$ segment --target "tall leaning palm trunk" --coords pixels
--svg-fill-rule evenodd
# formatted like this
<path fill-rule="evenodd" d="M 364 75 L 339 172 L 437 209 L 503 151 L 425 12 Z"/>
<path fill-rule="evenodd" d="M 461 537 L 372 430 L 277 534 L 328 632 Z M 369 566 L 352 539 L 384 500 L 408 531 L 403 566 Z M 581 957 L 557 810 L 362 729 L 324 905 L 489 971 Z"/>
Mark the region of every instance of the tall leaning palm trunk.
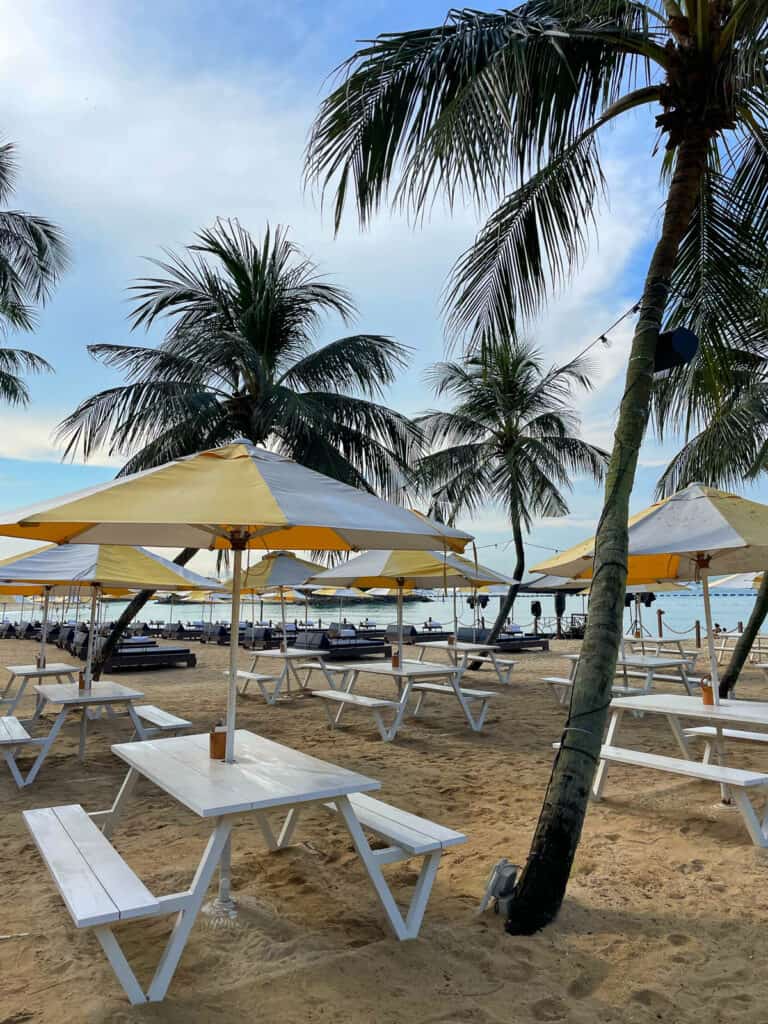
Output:
<path fill-rule="evenodd" d="M 518 883 L 507 922 L 508 932 L 531 934 L 553 919 L 561 906 L 582 829 L 603 735 L 622 631 L 627 574 L 629 505 L 640 449 L 648 421 L 655 352 L 677 253 L 696 203 L 707 150 L 707 135 L 701 131 L 682 144 L 667 201 L 661 235 L 654 251 L 644 287 L 637 326 L 634 335 L 606 481 L 604 505 L 596 535 L 589 615 L 574 683 L 569 714 L 525 868 Z"/>
<path fill-rule="evenodd" d="M 603 731 L 619 643 L 626 572 L 628 509 L 640 448 L 648 422 L 655 351 L 661 326 L 698 326 L 699 313 L 713 321 L 726 310 L 744 347 L 763 343 L 754 333 L 754 288 L 744 283 L 765 275 L 764 234 L 768 225 L 768 80 L 765 73 L 768 4 L 761 0 L 532 0 L 494 13 L 453 9 L 441 27 L 379 36 L 343 65 L 344 80 L 323 103 L 310 142 L 307 171 L 326 188 L 335 188 L 337 223 L 352 192 L 362 223 L 390 196 L 421 214 L 440 192 L 451 202 L 469 195 L 480 206 L 496 206 L 471 246 L 457 261 L 447 292 L 449 332 L 473 351 L 489 337 L 513 337 L 519 320 L 536 314 L 557 286 L 568 280 L 581 263 L 604 185 L 598 140 L 604 126 L 650 104 L 657 109 L 655 152 L 662 152 L 667 192 L 662 231 L 645 280 L 598 530 L 589 620 L 562 749 L 556 760 L 530 856 L 513 897 L 509 931 L 530 932 L 550 921 L 559 909 L 581 831 Z M 711 377 L 719 377 L 731 354 L 699 331 Z"/>

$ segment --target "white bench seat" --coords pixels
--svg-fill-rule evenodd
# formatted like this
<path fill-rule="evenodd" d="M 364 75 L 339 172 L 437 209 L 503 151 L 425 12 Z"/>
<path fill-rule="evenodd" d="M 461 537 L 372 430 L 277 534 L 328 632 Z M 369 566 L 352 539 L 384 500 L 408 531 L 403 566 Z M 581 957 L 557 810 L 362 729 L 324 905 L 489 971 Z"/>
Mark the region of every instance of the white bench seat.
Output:
<path fill-rule="evenodd" d="M 555 677 L 543 677 L 541 681 L 547 683 L 552 690 L 555 697 L 559 704 L 566 705 L 569 694 L 573 687 L 573 680 L 565 677 L 553 676 Z M 614 683 L 611 690 L 613 697 L 623 697 L 643 695 L 646 692 L 644 688 L 626 686 L 622 686 Z"/>
<path fill-rule="evenodd" d="M 269 704 L 276 704 L 279 695 L 280 683 L 280 678 L 276 676 L 272 675 L 243 670 L 238 670 L 235 677 L 243 682 L 242 688 L 238 690 L 239 695 L 244 696 L 250 683 L 255 682 L 265 700 Z M 224 675 L 229 675 L 228 670 Z"/>
<path fill-rule="evenodd" d="M 370 697 L 364 695 L 334 690 L 320 690 L 312 692 L 312 696 L 323 700 L 330 724 L 333 729 L 340 724 L 343 711 L 347 708 L 351 708 L 371 712 L 382 740 L 389 743 L 396 734 L 402 719 L 403 706 L 400 702 Z M 387 727 L 381 712 L 389 710 L 394 711 L 394 722 Z M 333 703 L 337 705 L 335 712 L 332 708 Z"/>
<path fill-rule="evenodd" d="M 653 681 L 660 681 L 684 684 L 682 676 L 674 674 L 653 672 Z M 623 670 L 621 666 L 617 666 L 616 673 L 619 677 L 625 675 L 630 678 L 640 678 L 645 679 L 647 675 L 645 671 L 631 669 Z M 687 679 L 689 684 L 699 686 L 701 683 L 701 677 L 687 674 Z"/>
<path fill-rule="evenodd" d="M 18 749 L 29 744 L 42 744 L 44 740 L 32 737 L 22 723 L 15 716 L 2 716 L 0 720 L 0 755 L 5 761 L 18 788 L 24 788 L 25 780 L 21 774 L 15 759 L 15 755 Z"/>
<path fill-rule="evenodd" d="M 747 792 L 768 788 L 768 774 L 720 765 L 661 755 L 625 748 L 604 745 L 601 749 L 600 762 L 593 789 L 593 799 L 601 799 L 607 764 L 612 763 L 663 771 L 717 784 L 727 789 L 732 795 L 741 813 L 748 831 L 755 845 L 768 848 L 768 816 L 763 809 L 762 816 L 758 816 Z"/>
<path fill-rule="evenodd" d="M 149 723 L 149 727 L 144 730 L 148 737 L 162 733 L 177 735 L 180 731 L 193 727 L 191 722 L 172 714 L 152 705 L 135 705 L 134 709 L 141 720 Z"/>
<path fill-rule="evenodd" d="M 105 812 L 90 815 L 78 804 L 23 811 L 25 823 L 77 928 L 91 927 L 132 1005 L 161 1001 L 164 997 L 231 830 L 231 824 L 221 822 L 209 842 L 203 859 L 189 890 L 156 898 L 115 849 L 93 820 L 104 816 Z M 112 925 L 125 921 L 158 916 L 172 913 L 176 920 L 159 965 L 145 994 L 112 931 Z"/>
<path fill-rule="evenodd" d="M 86 928 L 154 914 L 159 911 L 160 904 L 112 846 L 79 804 L 23 811 L 25 822 L 45 862 L 77 928 Z"/>
<path fill-rule="evenodd" d="M 509 685 L 512 672 L 517 662 L 514 660 L 496 655 L 493 658 L 489 655 L 479 655 L 471 657 L 468 661 L 470 665 L 474 662 L 479 662 L 485 664 L 489 664 L 497 670 L 501 682 L 505 685 Z"/>
<path fill-rule="evenodd" d="M 447 696 L 459 697 L 465 715 L 473 731 L 481 731 L 487 715 L 490 700 L 499 695 L 494 691 L 489 691 L 463 688 L 455 689 L 449 685 L 434 683 L 415 683 L 412 688 L 418 697 L 416 706 L 413 713 L 414 717 L 419 715 L 427 695 L 431 693 Z M 479 713 L 475 718 L 468 705 L 475 701 L 480 703 Z"/>
<path fill-rule="evenodd" d="M 399 848 L 410 856 L 420 856 L 466 842 L 467 837 L 463 834 L 397 808 L 364 794 L 350 794 L 349 799 L 356 817 L 362 826 L 384 840 Z M 327 807 L 336 813 L 336 806 L 331 801 Z"/>
<path fill-rule="evenodd" d="M 703 762 L 710 763 L 718 730 L 713 726 L 700 726 L 683 729 L 685 737 L 694 739 L 703 738 L 705 743 Z M 750 742 L 758 744 L 768 743 L 768 732 L 759 732 L 722 728 L 719 735 L 724 739 L 740 742 Z"/>
<path fill-rule="evenodd" d="M 417 937 L 442 854 L 447 848 L 466 842 L 466 835 L 405 811 L 363 794 L 352 794 L 348 797 L 349 805 L 331 802 L 325 805 L 331 812 L 340 814 L 346 823 L 358 852 L 367 864 L 371 880 L 400 939 L 412 939 Z M 381 865 L 401 862 L 413 857 L 422 857 L 423 861 L 413 895 L 406 914 L 401 913 L 388 888 L 381 872 Z M 364 828 L 389 844 L 385 849 L 371 850 L 363 832 Z"/>

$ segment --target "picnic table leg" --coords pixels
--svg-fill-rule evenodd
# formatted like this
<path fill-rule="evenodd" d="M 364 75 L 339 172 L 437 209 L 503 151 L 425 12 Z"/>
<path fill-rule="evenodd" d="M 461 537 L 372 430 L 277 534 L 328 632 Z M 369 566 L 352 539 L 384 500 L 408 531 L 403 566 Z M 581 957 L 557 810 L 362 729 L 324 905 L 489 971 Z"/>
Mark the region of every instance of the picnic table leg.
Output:
<path fill-rule="evenodd" d="M 393 740 L 397 734 L 401 725 L 406 712 L 413 682 L 412 677 L 406 677 L 400 695 L 398 707 L 393 721 L 389 728 L 379 726 L 379 730 L 383 740 L 388 743 Z"/>
<path fill-rule="evenodd" d="M 81 709 L 82 714 L 81 719 L 79 740 L 78 759 L 83 763 L 85 759 L 85 754 L 87 734 L 88 712 L 87 706 L 83 706 Z"/>
<path fill-rule="evenodd" d="M 9 705 L 6 712 L 7 715 L 13 715 L 15 710 L 25 691 L 29 677 L 23 676 L 17 691 L 8 698 L 4 697 L 7 692 L 8 686 L 3 693 L 3 698 L 0 703 L 6 703 Z M 12 681 L 17 678 L 14 674 L 11 678 Z M 8 685 L 10 686 L 10 681 Z"/>
<path fill-rule="evenodd" d="M 100 829 L 106 838 L 110 838 L 118 824 L 125 807 L 131 796 L 139 777 L 139 773 L 132 766 L 127 774 L 110 809 L 104 812 L 95 812 L 89 815 L 96 822 L 103 819 L 104 823 Z"/>
<path fill-rule="evenodd" d="M 2 755 L 8 767 L 12 777 L 18 788 L 22 789 L 25 784 L 23 777 L 15 761 L 15 754 L 18 748 L 16 747 L 4 747 L 2 750 Z"/>
<path fill-rule="evenodd" d="M 450 684 L 453 689 L 464 714 L 466 720 L 472 730 L 476 732 L 481 731 L 484 717 L 482 713 L 480 719 L 476 721 L 469 706 L 469 701 L 465 698 L 461 692 L 461 681 L 463 673 L 460 669 L 456 672 L 450 674 L 449 679 Z"/>
<path fill-rule="evenodd" d="M 25 781 L 25 786 L 30 785 L 35 779 L 47 754 L 50 749 L 68 714 L 68 707 L 64 706 L 58 714 L 49 732 L 43 741 L 40 751 L 31 768 Z"/>
<path fill-rule="evenodd" d="M 135 731 L 134 736 L 138 736 L 141 741 L 143 741 L 149 738 L 147 731 L 142 721 L 135 710 L 132 703 L 128 701 L 127 710 Z"/>
<path fill-rule="evenodd" d="M 689 696 L 693 696 L 692 688 L 688 678 L 687 663 L 684 662 L 680 665 L 678 670 L 685 688 Z"/>
<path fill-rule="evenodd" d="M 608 762 L 601 759 L 598 765 L 593 785 L 592 797 L 596 800 L 601 799 L 608 772 Z M 623 712 L 621 708 L 614 708 L 609 724 L 605 740 L 605 746 L 611 746 L 614 744 L 619 728 Z"/>
<path fill-rule="evenodd" d="M 691 751 L 679 721 L 677 717 L 673 715 L 666 715 L 666 717 L 674 737 L 679 747 L 684 758 L 690 761 L 691 757 Z"/>
<path fill-rule="evenodd" d="M 1 693 L 0 697 L 4 699 L 7 695 L 12 685 L 16 678 L 16 674 L 13 672 L 11 672 L 8 680 L 5 687 Z"/>
<path fill-rule="evenodd" d="M 229 848 L 232 826 L 232 821 L 228 818 L 219 818 L 196 872 L 188 894 L 188 903 L 179 913 L 169 940 L 148 990 L 147 998 L 150 1002 L 161 1001 L 165 996 L 203 901 L 217 865 L 224 855 L 224 850 Z"/>
<path fill-rule="evenodd" d="M 344 820 L 356 850 L 363 864 L 392 929 L 399 940 L 415 939 L 418 934 L 442 853 L 442 849 L 435 851 L 425 857 L 407 915 L 404 918 L 383 875 L 376 854 L 371 848 L 361 826 L 347 797 L 339 797 L 334 800 L 337 810 Z"/>

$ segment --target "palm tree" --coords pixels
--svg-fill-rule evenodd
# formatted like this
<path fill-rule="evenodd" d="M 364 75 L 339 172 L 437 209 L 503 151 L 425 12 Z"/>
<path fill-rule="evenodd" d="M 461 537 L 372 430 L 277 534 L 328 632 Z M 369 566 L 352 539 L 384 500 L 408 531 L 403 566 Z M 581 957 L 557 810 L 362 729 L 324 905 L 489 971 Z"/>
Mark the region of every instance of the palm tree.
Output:
<path fill-rule="evenodd" d="M 4 335 L 13 330 L 30 331 L 36 326 L 35 307 L 46 302 L 68 263 L 67 247 L 58 228 L 42 217 L 16 210 L 2 209 L 0 213 L 0 330 Z M 20 374 L 48 371 L 52 369 L 46 360 L 31 351 L 0 346 L 0 400 L 15 405 L 27 405 L 30 394 Z M 13 194 L 17 173 L 14 144 L 0 144 L 0 204 L 5 205 Z"/>
<path fill-rule="evenodd" d="M 364 223 L 390 195 L 418 215 L 441 193 L 452 203 L 469 199 L 495 208 L 469 251 L 457 262 L 448 291 L 450 329 L 476 344 L 482 337 L 511 335 L 516 317 L 536 312 L 553 287 L 568 279 L 581 260 L 605 182 L 599 156 L 600 129 L 637 108 L 654 107 L 658 136 L 648 142 L 659 155 L 666 195 L 660 233 L 645 276 L 597 534 L 589 620 L 572 694 L 570 720 L 579 722 L 557 755 L 529 857 L 511 899 L 507 930 L 525 934 L 553 920 L 561 905 L 581 832 L 604 727 L 621 632 L 626 575 L 628 511 L 640 447 L 647 427 L 658 336 L 669 300 L 687 302 L 698 289 L 684 287 L 685 280 L 698 281 L 712 308 L 726 300 L 730 320 L 742 320 L 742 264 L 758 252 L 768 215 L 768 88 L 764 69 L 768 4 L 761 0 L 531 0 L 513 9 L 490 13 L 458 9 L 436 28 L 382 35 L 359 50 L 341 68 L 343 81 L 324 101 L 311 136 L 307 157 L 307 176 L 334 192 L 337 225 L 350 193 Z"/>
<path fill-rule="evenodd" d="M 170 253 L 156 264 L 163 275 L 139 281 L 132 289 L 137 299 L 130 315 L 133 328 L 148 328 L 168 318 L 171 322 L 158 348 L 120 344 L 98 344 L 88 349 L 96 358 L 127 373 L 129 383 L 97 393 L 83 401 L 59 426 L 59 436 L 67 441 L 66 454 L 79 450 L 86 459 L 98 446 L 128 458 L 120 474 L 134 472 L 241 437 L 277 450 L 310 468 L 366 490 L 397 499 L 402 493 L 406 470 L 420 452 L 418 429 L 402 415 L 376 401 L 406 363 L 407 349 L 388 337 L 368 334 L 349 335 L 319 347 L 314 342 L 324 315 L 335 314 L 347 325 L 356 310 L 347 292 L 320 279 L 314 264 L 277 228 L 257 243 L 237 221 L 219 220 L 212 229 L 201 231 L 182 256 Z M 125 627 L 151 596 L 144 591 L 126 608 L 102 653 L 102 665 Z M 187 548 L 175 559 L 184 565 L 196 552 Z"/>
<path fill-rule="evenodd" d="M 437 397 L 450 396 L 456 401 L 450 411 L 431 411 L 417 420 L 430 442 L 441 447 L 421 460 L 418 475 L 432 493 L 432 502 L 450 510 L 451 521 L 461 513 L 471 514 L 493 503 L 505 509 L 511 523 L 516 557 L 514 583 L 501 607 L 489 639 L 494 640 L 511 612 L 525 568 L 524 536 L 536 517 L 567 515 L 568 508 L 563 491 L 569 489 L 573 474 L 587 474 L 597 481 L 602 480 L 609 454 L 576 437 L 580 421 L 570 406 L 574 385 L 590 388 L 589 365 L 583 358 L 546 371 L 538 351 L 529 344 L 517 341 L 510 343 L 487 343 L 463 362 L 438 363 L 427 376 Z"/>

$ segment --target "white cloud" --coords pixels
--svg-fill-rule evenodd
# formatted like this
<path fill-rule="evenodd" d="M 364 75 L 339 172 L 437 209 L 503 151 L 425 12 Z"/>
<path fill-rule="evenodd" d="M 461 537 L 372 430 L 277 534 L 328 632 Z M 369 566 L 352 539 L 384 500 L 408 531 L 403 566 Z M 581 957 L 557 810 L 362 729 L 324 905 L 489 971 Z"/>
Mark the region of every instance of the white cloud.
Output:
<path fill-rule="evenodd" d="M 58 462 L 62 460 L 63 446 L 54 442 L 54 433 L 60 417 L 32 415 L 27 411 L 0 409 L 0 458 L 16 459 L 28 461 Z M 89 465 L 100 466 L 120 467 L 126 460 L 110 456 L 102 451 L 95 451 L 89 461 Z M 82 460 L 76 459 L 72 461 L 82 464 Z"/>

